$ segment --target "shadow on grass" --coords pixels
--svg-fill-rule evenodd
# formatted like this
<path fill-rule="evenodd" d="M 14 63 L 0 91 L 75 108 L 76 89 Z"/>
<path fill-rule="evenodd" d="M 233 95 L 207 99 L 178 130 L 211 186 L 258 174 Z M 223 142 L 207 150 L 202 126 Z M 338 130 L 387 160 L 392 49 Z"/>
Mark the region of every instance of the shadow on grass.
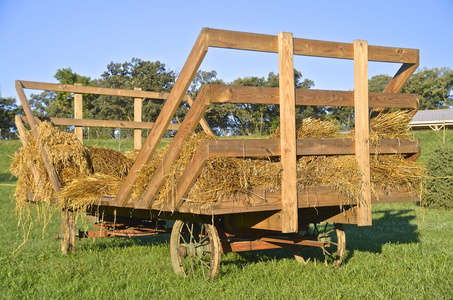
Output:
<path fill-rule="evenodd" d="M 109 249 L 116 248 L 124 248 L 136 246 L 151 246 L 169 244 L 170 238 L 170 234 L 160 234 L 156 236 L 134 237 L 129 238 L 127 237 L 119 237 L 97 238 L 95 240 L 89 239 L 76 240 L 76 244 L 78 242 L 82 251 L 97 251 L 101 252 Z"/>
<path fill-rule="evenodd" d="M 344 263 L 354 256 L 354 251 L 359 251 L 375 253 L 382 253 L 382 249 L 385 244 L 404 244 L 419 243 L 419 235 L 417 225 L 412 222 L 416 217 L 413 209 L 388 209 L 375 212 L 379 216 L 373 218 L 372 226 L 363 227 L 359 227 L 355 225 L 349 225 L 345 226 L 347 241 L 347 249 L 349 253 L 345 259 Z"/>
<path fill-rule="evenodd" d="M 416 217 L 414 209 L 382 209 L 374 212 L 373 225 L 368 227 L 359 227 L 356 225 L 345 225 L 347 252 L 343 264 L 347 263 L 354 255 L 355 251 L 378 253 L 382 253 L 382 247 L 386 244 L 401 244 L 418 243 L 419 239 L 417 225 L 413 222 Z M 112 248 L 124 248 L 136 246 L 145 246 L 168 245 L 170 240 L 170 234 L 160 234 L 156 236 L 125 238 L 103 238 L 91 243 L 86 242 L 82 243 L 81 249 L 95 251 L 105 251 Z M 283 248 L 279 249 L 254 251 L 223 255 L 221 264 L 226 266 L 233 265 L 242 268 L 249 264 L 294 258 L 294 253 L 292 248 Z M 315 256 L 318 261 L 323 261 L 324 259 L 321 249 L 316 249 Z M 313 248 L 304 248 L 303 253 L 305 258 L 312 256 Z"/>

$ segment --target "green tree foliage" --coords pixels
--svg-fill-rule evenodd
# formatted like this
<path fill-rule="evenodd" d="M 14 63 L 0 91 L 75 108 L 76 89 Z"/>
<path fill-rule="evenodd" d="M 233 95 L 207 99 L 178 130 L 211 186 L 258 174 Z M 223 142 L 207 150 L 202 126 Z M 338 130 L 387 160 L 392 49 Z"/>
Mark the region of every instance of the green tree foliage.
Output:
<path fill-rule="evenodd" d="M 32 94 L 30 97 L 30 105 L 35 115 L 42 117 L 64 117 L 71 118 L 74 114 L 74 98 L 71 93 L 63 92 L 45 91 L 39 94 Z M 82 84 L 83 86 L 93 85 L 90 78 L 73 72 L 71 68 L 58 69 L 54 77 L 62 84 L 67 84 L 72 85 L 76 83 Z M 91 95 L 84 95 L 84 112 L 86 112 L 95 96 Z"/>
<path fill-rule="evenodd" d="M 450 108 L 453 104 L 453 70 L 449 68 L 444 67 L 442 68 L 434 68 L 430 69 L 424 68 L 413 74 L 406 84 L 402 88 L 402 93 L 414 93 L 419 95 L 420 105 L 420 109 L 433 109 Z"/>
<path fill-rule="evenodd" d="M 167 70 L 165 64 L 158 61 L 154 62 L 133 58 L 131 62 L 117 63 L 112 62 L 107 66 L 107 70 L 102 74 L 100 79 L 95 82 L 97 86 L 110 88 L 129 89 L 140 88 L 145 91 L 166 92 L 170 92 L 175 82 L 176 74 L 172 71 Z M 110 119 L 133 120 L 133 99 L 125 97 L 103 96 L 99 96 L 96 100 L 93 106 L 92 115 L 100 119 Z M 143 103 L 143 121 L 151 121 L 155 120 L 163 105 L 163 100 L 145 99 Z"/>
<path fill-rule="evenodd" d="M 382 74 L 380 75 L 376 75 L 372 77 L 368 80 L 368 84 L 369 92 L 371 92 L 382 93 L 387 86 L 390 82 L 392 78 L 391 76 Z"/>
<path fill-rule="evenodd" d="M 453 149 L 447 145 L 443 145 L 431 153 L 430 158 L 426 164 L 428 171 L 428 178 L 426 186 L 425 203 L 429 206 L 437 208 L 448 209 L 448 210 L 453 208 Z"/>
<path fill-rule="evenodd" d="M 228 103 L 219 105 L 219 109 L 222 113 L 222 117 L 223 123 L 216 123 L 213 128 L 219 128 L 225 134 L 235 134 L 244 135 L 261 134 L 267 134 L 275 130 L 279 124 L 279 105 L 247 104 L 233 104 Z M 263 87 L 279 87 L 279 77 L 276 73 L 270 72 L 267 77 L 248 77 L 238 78 L 229 84 L 233 85 Z M 295 89 L 305 89 L 314 86 L 314 82 L 308 79 L 302 79 L 302 73 L 294 69 L 295 81 Z M 322 114 L 322 108 L 314 107 L 297 107 L 296 112 L 296 118 L 301 118 L 309 115 Z"/>
<path fill-rule="evenodd" d="M 15 98 L 10 97 L 6 98 L 0 97 L 0 138 L 5 139 L 12 139 L 16 138 L 16 132 L 15 134 L 16 129 L 14 119 L 16 114 L 20 113 L 20 109 L 15 102 Z"/>

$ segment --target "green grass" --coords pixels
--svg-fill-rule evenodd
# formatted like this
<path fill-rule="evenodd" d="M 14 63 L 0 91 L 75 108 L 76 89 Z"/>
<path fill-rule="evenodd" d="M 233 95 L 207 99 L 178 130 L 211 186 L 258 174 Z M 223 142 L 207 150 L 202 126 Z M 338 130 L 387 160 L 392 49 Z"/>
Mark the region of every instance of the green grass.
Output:
<path fill-rule="evenodd" d="M 9 196 L 13 191 L 15 181 L 9 181 L 8 165 L 20 142 L 0 142 L 0 232 L 2 236 L 0 244 L 0 298 L 5 299 L 183 299 L 304 299 L 453 299 L 453 211 L 422 209 L 415 203 L 402 203 L 380 204 L 373 206 L 373 227 L 346 226 L 347 250 L 345 261 L 339 269 L 326 268 L 323 264 L 310 262 L 305 266 L 295 262 L 290 249 L 282 250 L 228 254 L 222 256 L 222 265 L 218 278 L 213 281 L 178 277 L 173 273 L 169 253 L 169 235 L 161 235 L 156 237 L 129 239 L 111 238 L 78 241 L 76 255 L 61 255 L 58 242 L 53 239 L 53 233 L 59 230 L 59 217 L 56 213 L 43 235 L 41 225 L 33 229 L 27 244 L 13 255 L 12 253 L 22 242 L 21 230 L 17 229 L 17 220 L 14 214 L 14 205 Z M 424 140 L 436 140 L 430 132 L 419 132 Z M 83 225 L 79 220 L 79 227 Z"/>

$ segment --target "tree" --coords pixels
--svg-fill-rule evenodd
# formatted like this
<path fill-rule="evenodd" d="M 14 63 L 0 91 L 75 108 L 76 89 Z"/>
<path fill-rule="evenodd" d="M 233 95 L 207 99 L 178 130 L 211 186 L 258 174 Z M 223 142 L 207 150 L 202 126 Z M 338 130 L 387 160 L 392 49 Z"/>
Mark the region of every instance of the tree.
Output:
<path fill-rule="evenodd" d="M 16 138 L 16 129 L 14 117 L 18 113 L 20 109 L 15 102 L 15 98 L 10 97 L 6 98 L 0 97 L 0 138 L 5 139 L 11 139 Z"/>
<path fill-rule="evenodd" d="M 390 82 L 392 78 L 391 76 L 382 74 L 380 75 L 376 75 L 372 77 L 368 80 L 368 84 L 369 92 L 373 92 L 382 93 L 387 86 Z"/>
<path fill-rule="evenodd" d="M 415 93 L 419 95 L 420 109 L 432 109 L 451 108 L 453 104 L 453 70 L 449 68 L 444 67 L 442 68 L 434 68 L 430 69 L 424 68 L 415 73 L 402 88 L 402 93 Z"/>
<path fill-rule="evenodd" d="M 55 117 L 70 118 L 74 116 L 74 99 L 72 94 L 67 92 L 61 92 L 45 91 L 39 94 L 31 94 L 30 99 L 30 105 L 35 115 L 42 117 Z M 92 84 L 90 77 L 82 76 L 72 71 L 71 68 L 58 69 L 54 77 L 62 84 L 67 84 L 72 85 L 76 83 L 79 83 L 85 86 L 93 85 Z M 84 107 L 84 112 L 86 112 L 90 105 L 92 100 L 96 96 L 92 95 L 84 95 L 84 99 L 83 103 Z"/>
<path fill-rule="evenodd" d="M 248 135 L 270 133 L 278 127 L 279 123 L 279 105 L 273 105 L 251 104 L 246 103 L 238 104 L 224 103 L 216 106 L 210 105 L 216 108 L 208 111 L 207 116 L 208 121 L 215 130 L 220 131 L 225 135 L 230 134 Z M 276 73 L 270 72 L 267 77 L 255 77 L 257 76 L 238 78 L 229 84 L 233 85 L 263 87 L 279 87 L 279 77 Z M 309 88 L 314 85 L 313 81 L 306 79 L 302 80 L 302 76 L 301 72 L 294 70 L 296 88 Z M 307 113 L 307 107 L 298 107 L 296 110 L 296 117 L 301 118 L 306 111 Z M 212 120 L 211 116 L 214 111 L 216 114 L 216 123 Z"/>
<path fill-rule="evenodd" d="M 172 71 L 167 70 L 165 64 L 158 61 L 154 62 L 133 58 L 131 62 L 117 63 L 112 62 L 107 66 L 107 70 L 100 76 L 103 77 L 95 82 L 97 86 L 110 88 L 129 89 L 140 88 L 145 91 L 166 92 L 170 92 L 175 82 L 176 74 Z M 99 96 L 94 105 L 92 115 L 96 116 L 101 119 L 110 119 L 133 120 L 133 99 L 124 97 L 104 96 Z M 163 105 L 162 100 L 149 99 L 145 99 L 143 103 L 143 121 L 152 121 L 156 119 Z"/>

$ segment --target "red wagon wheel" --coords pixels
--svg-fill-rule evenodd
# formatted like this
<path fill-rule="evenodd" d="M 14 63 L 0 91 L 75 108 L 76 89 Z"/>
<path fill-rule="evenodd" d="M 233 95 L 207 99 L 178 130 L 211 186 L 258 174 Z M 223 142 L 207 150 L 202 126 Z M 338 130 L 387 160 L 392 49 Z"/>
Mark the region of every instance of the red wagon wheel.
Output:
<path fill-rule="evenodd" d="M 296 248 L 294 256 L 297 261 L 305 264 L 312 258 L 315 260 L 322 256 L 318 253 L 322 253 L 326 265 L 330 264 L 335 267 L 339 267 L 343 260 L 346 248 L 346 236 L 342 224 L 324 223 L 319 223 L 310 225 L 309 231 L 304 233 L 311 236 L 315 240 L 329 243 L 330 247 L 313 247 L 310 255 L 303 255 L 306 254 L 310 254 L 310 251 L 303 253 L 302 248 Z"/>
<path fill-rule="evenodd" d="M 189 276 L 198 277 L 202 276 L 206 279 L 214 279 L 218 273 L 220 268 L 220 258 L 221 256 L 220 241 L 217 230 L 212 224 L 184 222 L 178 219 L 174 224 L 171 235 L 170 244 L 171 257 L 173 268 L 176 274 L 184 276 Z"/>

